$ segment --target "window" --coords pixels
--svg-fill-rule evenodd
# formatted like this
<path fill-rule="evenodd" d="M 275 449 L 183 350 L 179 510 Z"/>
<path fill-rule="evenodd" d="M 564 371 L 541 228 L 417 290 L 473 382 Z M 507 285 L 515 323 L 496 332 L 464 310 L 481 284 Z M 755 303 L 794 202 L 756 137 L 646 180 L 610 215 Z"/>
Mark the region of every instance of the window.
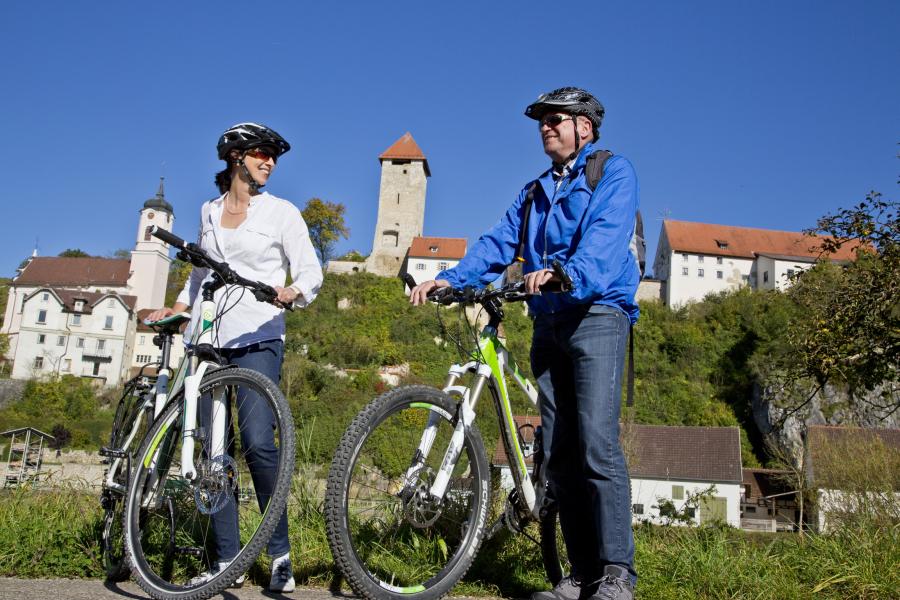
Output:
<path fill-rule="evenodd" d="M 795 274 L 795 270 L 793 269 L 787 269 L 787 277 L 789 278 L 793 278 Z"/>
<path fill-rule="evenodd" d="M 113 316 L 106 316 L 105 321 L 104 329 L 112 329 L 113 327 Z"/>
<path fill-rule="evenodd" d="M 425 264 L 423 263 L 417 263 L 415 268 L 417 269 L 415 270 L 424 270 L 425 268 Z"/>
<path fill-rule="evenodd" d="M 151 226 L 147 226 L 144 233 L 144 241 L 151 241 L 151 234 L 152 224 Z"/>
<path fill-rule="evenodd" d="M 683 255 L 683 262 L 688 262 L 689 258 L 687 254 Z"/>
<path fill-rule="evenodd" d="M 42 299 L 41 297 L 42 302 L 47 302 L 49 299 L 49 294 L 48 292 L 44 292 L 42 295 Z"/>
<path fill-rule="evenodd" d="M 723 258 L 721 257 L 717 257 L 716 262 L 717 260 L 717 264 L 723 264 Z"/>
<path fill-rule="evenodd" d="M 723 271 L 716 271 L 716 278 L 719 279 L 723 279 Z"/>
<path fill-rule="evenodd" d="M 45 334 L 38 334 L 38 344 L 44 344 L 45 342 Z"/>
<path fill-rule="evenodd" d="M 77 311 L 82 311 L 84 306 L 84 301 L 80 300 L 76 300 L 74 304 L 74 310 Z"/>
<path fill-rule="evenodd" d="M 632 506 L 632 510 L 633 514 L 638 515 L 644 514 L 644 505 L 642 504 L 633 504 Z"/>
<path fill-rule="evenodd" d="M 39 356 L 34 358 L 34 368 L 42 368 L 43 366 L 43 356 Z"/>
<path fill-rule="evenodd" d="M 76 348 L 84 348 L 85 342 L 85 338 L 78 337 L 76 341 Z"/>
<path fill-rule="evenodd" d="M 742 282 L 745 283 L 749 283 L 749 275 L 742 275 Z"/>
<path fill-rule="evenodd" d="M 745 512 L 748 513 L 756 513 L 756 507 L 754 506 L 748 506 L 746 507 L 745 508 Z"/>
<path fill-rule="evenodd" d="M 65 336 L 59 335 L 57 339 L 57 346 L 64 346 L 65 344 Z"/>
<path fill-rule="evenodd" d="M 138 345 L 144 345 L 146 336 L 142 335 L 140 337 L 139 335 Z"/>
<path fill-rule="evenodd" d="M 101 351 L 105 349 L 105 342 L 107 341 L 102 339 L 97 341 L 97 351 Z"/>
<path fill-rule="evenodd" d="M 768 271 L 764 271 L 763 279 L 764 283 L 767 283 L 769 280 L 769 276 Z"/>
<path fill-rule="evenodd" d="M 680 485 L 672 485 L 672 498 L 675 500 L 684 500 L 684 486 Z"/>
<path fill-rule="evenodd" d="M 698 278 L 703 278 L 704 276 L 704 270 L 703 268 L 699 268 L 698 271 Z"/>
<path fill-rule="evenodd" d="M 37 324 L 44 324 L 46 323 L 47 311 L 42 309 L 38 311 Z"/>
<path fill-rule="evenodd" d="M 444 262 L 443 261 L 438 263 L 438 269 L 441 271 L 445 270 L 449 268 L 449 264 L 446 262 Z"/>
<path fill-rule="evenodd" d="M 716 240 L 717 246 L 720 249 L 727 249 L 728 245 L 728 242 L 723 240 Z"/>
<path fill-rule="evenodd" d="M 110 298 L 108 304 L 109 308 L 115 308 L 116 304 L 116 300 L 114 298 Z"/>
<path fill-rule="evenodd" d="M 695 518 L 696 514 L 696 508 L 694 507 L 685 507 L 684 509 L 684 513 L 687 517 L 691 518 Z"/>
<path fill-rule="evenodd" d="M 435 253 L 438 251 L 438 247 L 436 246 L 430 246 L 429 248 L 430 252 Z"/>
<path fill-rule="evenodd" d="M 704 261 L 704 256 L 700 255 L 699 257 L 698 255 L 698 263 L 703 263 Z"/>
<path fill-rule="evenodd" d="M 71 359 L 64 359 L 62 366 L 62 371 L 65 372 L 70 372 L 71 370 Z"/>
<path fill-rule="evenodd" d="M 689 271 L 688 267 L 683 267 L 682 270 L 682 274 L 683 276 L 687 276 L 689 273 Z"/>
<path fill-rule="evenodd" d="M 81 324 L 81 315 L 79 314 L 74 314 L 72 320 L 72 325 L 75 326 L 80 326 Z"/>

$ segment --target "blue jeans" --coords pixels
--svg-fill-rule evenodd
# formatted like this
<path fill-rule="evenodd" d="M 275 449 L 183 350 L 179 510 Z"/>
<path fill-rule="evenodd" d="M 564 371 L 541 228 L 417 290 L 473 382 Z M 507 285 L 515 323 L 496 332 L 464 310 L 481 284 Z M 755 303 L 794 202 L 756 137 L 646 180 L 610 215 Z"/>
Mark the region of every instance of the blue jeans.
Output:
<path fill-rule="evenodd" d="M 239 387 L 236 402 L 242 447 L 251 474 L 260 510 L 264 511 L 272 494 L 277 474 L 278 451 L 274 443 L 275 418 L 271 410 L 257 393 Z M 228 363 L 256 371 L 279 383 L 283 356 L 283 343 L 280 339 L 266 341 L 235 349 L 219 349 L 220 354 Z M 239 553 L 240 545 L 236 504 L 229 501 L 223 508 L 211 516 L 218 561 L 231 561 Z M 282 515 L 268 543 L 269 556 L 278 557 L 290 551 L 286 510 Z M 208 428 L 211 398 L 205 395 L 200 404 L 201 423 Z M 234 454 L 233 439 L 229 445 L 229 454 Z M 229 406 L 229 416 L 235 408 Z"/>
<path fill-rule="evenodd" d="M 625 459 L 619 440 L 619 421 L 624 360 L 630 321 L 624 313 L 612 307 L 596 305 L 535 317 L 531 362 L 539 388 L 546 472 L 550 485 L 550 493 L 558 500 L 560 524 L 574 574 L 589 581 L 599 578 L 607 564 L 615 564 L 627 569 L 634 584 L 637 576 L 633 565 L 634 544 L 631 526 L 630 485 Z"/>

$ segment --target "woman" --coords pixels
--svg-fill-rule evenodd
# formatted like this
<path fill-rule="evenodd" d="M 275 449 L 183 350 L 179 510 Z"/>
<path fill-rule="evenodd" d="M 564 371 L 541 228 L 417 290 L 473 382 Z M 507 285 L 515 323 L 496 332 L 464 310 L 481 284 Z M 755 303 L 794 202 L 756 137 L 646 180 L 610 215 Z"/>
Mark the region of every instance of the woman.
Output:
<path fill-rule="evenodd" d="M 226 262 L 241 276 L 269 284 L 278 292 L 277 301 L 285 305 L 305 306 L 315 299 L 322 281 L 322 271 L 300 212 L 294 205 L 260 190 L 268 181 L 280 158 L 291 146 L 276 132 L 265 126 L 253 123 L 240 123 L 223 132 L 217 146 L 219 158 L 226 161 L 226 168 L 215 175 L 215 182 L 222 195 L 202 205 L 199 244 L 213 259 Z M 228 363 L 258 371 L 278 384 L 283 356 L 284 326 L 283 310 L 275 306 L 258 302 L 251 293 L 229 292 L 225 288 L 218 290 L 215 298 L 223 313 L 217 325 L 217 338 L 213 343 Z M 237 405 L 243 448 L 268 447 L 272 458 L 256 458 L 250 461 L 254 485 L 261 504 L 267 501 L 274 483 L 277 455 L 269 419 L 254 408 L 253 397 L 240 397 Z M 269 591 L 288 592 L 295 588 L 290 558 L 287 519 L 285 513 L 267 545 L 272 561 L 272 574 Z M 218 564 L 201 578 L 210 578 L 233 559 L 240 550 L 234 504 L 212 515 Z M 146 318 L 154 321 L 195 306 L 186 339 L 198 324 L 201 285 L 209 273 L 208 269 L 194 268 L 174 306 L 155 311 Z M 289 274 L 292 282 L 290 286 L 283 287 Z M 244 583 L 242 576 L 235 585 Z"/>

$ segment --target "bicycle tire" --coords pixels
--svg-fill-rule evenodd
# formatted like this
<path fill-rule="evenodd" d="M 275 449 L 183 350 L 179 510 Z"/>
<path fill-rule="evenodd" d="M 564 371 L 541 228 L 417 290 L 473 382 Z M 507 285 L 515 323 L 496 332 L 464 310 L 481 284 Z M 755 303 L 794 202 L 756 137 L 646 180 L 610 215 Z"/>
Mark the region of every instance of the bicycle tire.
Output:
<path fill-rule="evenodd" d="M 251 482 L 240 428 L 242 424 L 231 407 L 227 428 L 230 458 L 208 459 L 201 451 L 204 441 L 197 441 L 193 458 L 199 475 L 193 481 L 182 477 L 180 464 L 184 405 L 182 393 L 173 397 L 147 433 L 138 452 L 128 490 L 124 519 L 125 548 L 135 581 L 153 598 L 168 600 L 196 600 L 213 596 L 229 586 L 250 567 L 272 534 L 286 507 L 295 460 L 295 436 L 293 420 L 287 403 L 277 386 L 265 376 L 252 370 L 228 367 L 208 373 L 199 384 L 201 395 L 242 388 L 256 391 L 263 400 L 253 410 L 271 409 L 277 455 L 275 484 L 270 498 L 263 509 L 242 484 Z M 191 581 L 219 561 L 213 550 L 214 539 L 210 516 L 231 504 L 238 519 L 240 550 L 227 566 L 205 582 Z M 206 440 L 201 418 L 198 413 L 199 438 Z"/>
<path fill-rule="evenodd" d="M 334 457 L 328 478 L 325 505 L 327 539 L 336 563 L 355 593 L 371 600 L 389 600 L 393 599 L 432 600 L 445 595 L 463 577 L 473 561 L 484 536 L 489 507 L 490 483 L 488 464 L 481 435 L 474 425 L 468 428 L 460 455 L 441 503 L 436 505 L 425 495 L 441 463 L 458 416 L 457 403 L 442 391 L 424 386 L 405 386 L 389 391 L 370 402 L 354 419 L 343 435 Z M 439 417 L 433 445 L 412 486 L 402 484 L 431 415 Z"/>
<path fill-rule="evenodd" d="M 125 555 L 122 525 L 124 501 L 124 494 L 115 490 L 105 488 L 103 494 L 104 517 L 101 532 L 101 553 L 106 579 L 110 582 L 122 582 L 129 578 L 131 571 Z M 140 411 L 144 400 L 142 391 L 138 389 L 138 378 L 134 378 L 125 384 L 123 396 L 118 403 L 109 438 L 109 449 L 121 449 L 129 436 Z M 131 444 L 132 448 L 139 444 L 149 425 L 150 415 L 145 413 L 140 430 L 136 434 Z M 127 474 L 122 475 L 121 467 L 115 478 L 117 484 L 125 486 L 127 482 Z"/>
<path fill-rule="evenodd" d="M 543 516 L 540 520 L 540 542 L 542 561 L 549 581 L 554 587 L 561 581 L 563 577 L 571 573 L 571 567 L 569 563 L 565 544 L 559 524 L 558 505 L 552 502 L 545 510 Z"/>

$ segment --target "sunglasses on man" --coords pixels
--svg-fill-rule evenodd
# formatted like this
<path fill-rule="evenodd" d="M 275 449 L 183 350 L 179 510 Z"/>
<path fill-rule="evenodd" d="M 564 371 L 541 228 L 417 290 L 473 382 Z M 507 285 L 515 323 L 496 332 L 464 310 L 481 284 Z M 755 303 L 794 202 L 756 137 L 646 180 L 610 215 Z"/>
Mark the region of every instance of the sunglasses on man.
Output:
<path fill-rule="evenodd" d="M 556 127 L 563 122 L 569 120 L 574 120 L 574 117 L 572 115 L 560 114 L 549 114 L 541 118 L 539 122 L 539 127 L 546 125 L 552 128 Z"/>

